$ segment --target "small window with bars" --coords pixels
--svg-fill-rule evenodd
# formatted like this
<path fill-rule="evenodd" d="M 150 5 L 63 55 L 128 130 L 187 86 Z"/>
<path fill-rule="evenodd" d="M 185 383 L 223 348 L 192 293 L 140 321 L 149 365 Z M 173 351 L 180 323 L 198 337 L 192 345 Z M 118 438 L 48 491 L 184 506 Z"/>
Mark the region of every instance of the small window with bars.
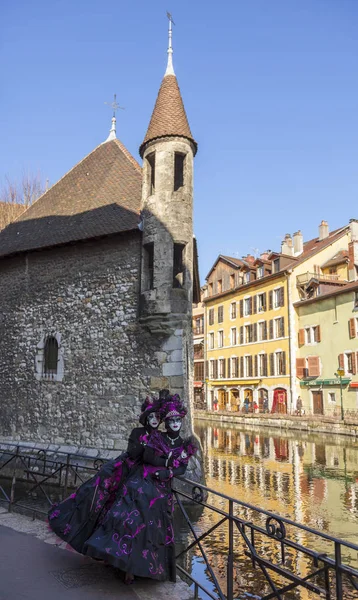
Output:
<path fill-rule="evenodd" d="M 51 377 L 57 374 L 58 364 L 58 343 L 56 337 L 49 335 L 46 339 L 44 349 L 43 374 L 47 377 Z"/>

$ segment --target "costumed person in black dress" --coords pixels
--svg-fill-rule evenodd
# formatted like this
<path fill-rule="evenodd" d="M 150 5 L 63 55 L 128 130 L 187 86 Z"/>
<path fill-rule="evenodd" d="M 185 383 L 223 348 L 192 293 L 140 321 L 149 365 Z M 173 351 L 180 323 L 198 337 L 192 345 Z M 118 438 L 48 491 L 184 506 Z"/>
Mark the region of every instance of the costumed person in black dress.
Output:
<path fill-rule="evenodd" d="M 173 476 L 184 474 L 190 458 L 197 450 L 190 437 L 185 441 L 180 435 L 182 420 L 187 412 L 179 397 L 175 395 L 166 397 L 161 409 L 162 418 L 165 419 L 166 433 L 155 430 L 150 434 L 143 456 L 143 464 L 138 465 L 136 469 L 132 470 L 115 501 L 101 524 L 87 541 L 84 552 L 93 558 L 102 559 L 126 573 L 126 582 L 130 584 L 135 576 L 146 577 L 162 581 L 168 579 L 175 582 L 176 574 L 173 522 L 174 505 L 171 482 Z"/>
<path fill-rule="evenodd" d="M 48 514 L 49 526 L 56 534 L 78 552 L 85 554 L 84 545 L 88 539 L 100 525 L 108 511 L 125 487 L 125 482 L 129 475 L 134 472 L 143 459 L 143 453 L 151 432 L 155 430 L 160 424 L 160 408 L 161 400 L 148 397 L 142 405 L 142 411 L 139 420 L 143 427 L 133 429 L 129 437 L 127 451 L 118 457 L 105 463 L 95 476 L 84 483 L 72 494 L 62 502 L 52 507 Z"/>

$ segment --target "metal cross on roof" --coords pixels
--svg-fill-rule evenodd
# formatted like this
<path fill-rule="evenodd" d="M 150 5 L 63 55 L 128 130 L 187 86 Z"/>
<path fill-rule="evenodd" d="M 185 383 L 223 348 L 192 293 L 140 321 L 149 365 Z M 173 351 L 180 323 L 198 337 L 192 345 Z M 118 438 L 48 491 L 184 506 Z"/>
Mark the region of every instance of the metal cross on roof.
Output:
<path fill-rule="evenodd" d="M 118 109 L 125 110 L 124 107 L 119 106 L 119 105 L 116 100 L 116 94 L 114 94 L 114 99 L 112 103 L 106 102 L 104 103 L 109 106 L 113 109 L 113 117 L 117 116 L 116 115 L 116 112 Z"/>
<path fill-rule="evenodd" d="M 167 16 L 171 24 L 172 23 L 174 26 L 175 24 L 172 17 L 171 12 L 170 14 L 167 10 Z"/>

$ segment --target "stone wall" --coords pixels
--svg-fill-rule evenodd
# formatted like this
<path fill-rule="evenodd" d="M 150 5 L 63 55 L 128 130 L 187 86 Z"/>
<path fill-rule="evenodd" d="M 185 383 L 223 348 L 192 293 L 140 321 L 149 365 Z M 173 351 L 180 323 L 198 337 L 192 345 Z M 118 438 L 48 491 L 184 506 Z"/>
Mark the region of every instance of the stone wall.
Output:
<path fill-rule="evenodd" d="M 171 336 L 152 335 L 138 319 L 141 241 L 140 232 L 4 259 L 0 264 L 1 281 L 0 300 L 0 439 L 24 440 L 67 445 L 114 449 L 125 448 L 130 429 L 137 425 L 141 402 L 150 390 L 155 391 L 167 386 L 174 392 L 183 393 L 183 360 L 185 360 L 186 332 L 181 329 L 173 330 Z M 49 381 L 36 374 L 36 363 L 41 353 L 41 345 L 46 334 L 59 335 L 61 355 L 63 359 L 63 381 Z"/>

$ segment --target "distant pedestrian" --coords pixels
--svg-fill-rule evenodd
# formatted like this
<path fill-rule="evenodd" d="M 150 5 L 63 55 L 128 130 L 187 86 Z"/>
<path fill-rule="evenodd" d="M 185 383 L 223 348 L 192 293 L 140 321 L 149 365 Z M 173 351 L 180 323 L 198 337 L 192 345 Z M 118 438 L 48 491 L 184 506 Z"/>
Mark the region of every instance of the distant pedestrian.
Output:
<path fill-rule="evenodd" d="M 296 405 L 297 409 L 297 415 L 300 416 L 302 415 L 302 400 L 300 396 L 298 396 Z"/>
<path fill-rule="evenodd" d="M 258 413 L 259 406 L 258 405 L 256 401 L 255 401 L 253 406 L 254 410 L 254 413 Z"/>
<path fill-rule="evenodd" d="M 246 413 L 250 412 L 249 411 L 249 405 L 250 403 L 249 396 L 246 396 L 245 400 L 244 401 L 244 408 Z"/>

